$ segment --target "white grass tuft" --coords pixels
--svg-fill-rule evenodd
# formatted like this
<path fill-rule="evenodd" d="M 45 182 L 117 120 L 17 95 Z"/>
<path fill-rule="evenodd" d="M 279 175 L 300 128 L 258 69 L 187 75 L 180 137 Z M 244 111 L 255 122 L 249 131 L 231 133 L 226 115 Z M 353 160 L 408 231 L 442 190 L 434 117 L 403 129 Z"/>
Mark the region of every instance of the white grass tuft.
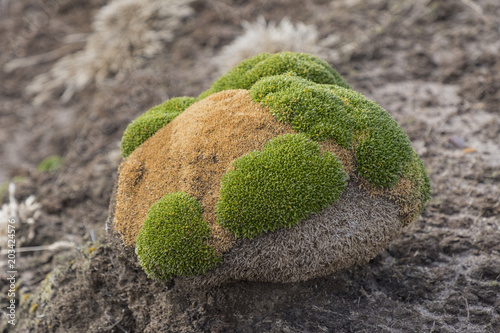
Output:
<path fill-rule="evenodd" d="M 19 259 L 21 253 L 25 252 L 44 251 L 56 251 L 75 247 L 75 243 L 68 241 L 58 241 L 52 244 L 39 246 L 21 247 L 23 242 L 29 242 L 34 239 L 36 224 L 41 214 L 42 205 L 37 201 L 35 196 L 31 195 L 23 202 L 19 203 L 15 198 L 15 190 L 16 188 L 14 183 L 10 183 L 8 188 L 9 194 L 9 202 L 4 204 L 0 208 L 0 254 L 3 258 L 0 262 L 0 277 L 7 271 L 8 262 L 6 257 L 10 250 L 15 250 L 15 258 Z M 8 233 L 9 225 L 14 226 L 15 233 Z M 21 236 L 20 233 L 23 229 L 28 231 Z M 9 222 L 14 220 L 13 225 Z"/>
<path fill-rule="evenodd" d="M 316 26 L 312 25 L 307 25 L 300 22 L 293 24 L 289 18 L 283 18 L 278 25 L 273 21 L 267 22 L 261 15 L 256 22 L 252 23 L 246 21 L 242 23 L 244 30 L 244 34 L 236 39 L 224 48 L 214 61 L 222 74 L 243 60 L 263 52 L 274 53 L 286 51 L 310 53 L 321 57 L 324 53 L 324 47 L 319 40 L 319 35 Z"/>
<path fill-rule="evenodd" d="M 189 4 L 193 0 L 113 0 L 96 14 L 93 24 L 93 32 L 88 39 L 84 49 L 76 53 L 68 55 L 58 61 L 49 72 L 39 75 L 30 83 L 26 89 L 29 94 L 34 96 L 33 103 L 38 105 L 52 98 L 54 94 L 64 89 L 61 100 L 67 103 L 74 94 L 93 83 L 100 85 L 110 79 L 121 79 L 132 70 L 139 67 L 145 59 L 154 56 L 162 50 L 164 43 L 174 39 L 174 32 L 181 24 L 183 19 L 191 15 L 193 11 Z"/>
<path fill-rule="evenodd" d="M 23 202 L 19 203 L 15 198 L 15 190 L 16 188 L 14 183 L 10 183 L 8 188 L 9 196 L 9 202 L 4 204 L 0 208 L 0 249 L 5 251 L 7 249 L 9 237 L 8 236 L 9 221 L 14 220 L 13 226 L 16 234 L 19 233 L 20 226 L 25 225 L 34 225 L 30 230 L 34 230 L 34 226 L 41 213 L 41 204 L 37 202 L 35 196 L 31 195 Z M 14 237 L 16 240 L 16 248 L 18 245 L 18 238 Z"/>

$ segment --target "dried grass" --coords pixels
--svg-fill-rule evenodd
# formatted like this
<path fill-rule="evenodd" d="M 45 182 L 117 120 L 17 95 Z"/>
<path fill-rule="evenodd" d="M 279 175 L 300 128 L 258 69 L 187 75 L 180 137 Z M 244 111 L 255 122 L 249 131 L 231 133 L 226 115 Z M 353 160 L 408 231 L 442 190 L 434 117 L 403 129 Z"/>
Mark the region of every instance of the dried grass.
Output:
<path fill-rule="evenodd" d="M 132 70 L 139 67 L 145 59 L 154 56 L 162 50 L 164 43 L 174 39 L 174 32 L 181 24 L 183 19 L 191 15 L 193 11 L 189 4 L 193 0 L 114 0 L 100 10 L 94 18 L 93 27 L 94 32 L 90 36 L 84 49 L 76 53 L 68 55 L 58 61 L 49 72 L 41 74 L 32 81 L 26 89 L 29 94 L 34 96 L 33 102 L 36 106 L 48 100 L 63 89 L 61 100 L 66 103 L 77 93 L 93 83 L 100 85 L 110 79 L 121 79 Z"/>

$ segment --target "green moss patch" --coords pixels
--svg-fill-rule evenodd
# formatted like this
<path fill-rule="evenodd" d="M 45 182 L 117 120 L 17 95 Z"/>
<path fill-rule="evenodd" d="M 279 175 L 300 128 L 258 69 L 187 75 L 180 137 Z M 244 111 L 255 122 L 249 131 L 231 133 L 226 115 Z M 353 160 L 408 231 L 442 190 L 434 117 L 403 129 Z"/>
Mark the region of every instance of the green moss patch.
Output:
<path fill-rule="evenodd" d="M 262 78 L 287 73 L 293 73 L 298 76 L 316 83 L 329 84 L 335 84 L 347 88 L 351 88 L 343 79 L 328 63 L 312 55 L 303 53 L 283 52 L 272 54 L 264 53 L 248 59 L 242 62 L 223 76 L 213 83 L 210 89 L 201 94 L 198 98 L 203 98 L 213 93 L 225 90 L 234 89 L 250 89 L 252 85 Z"/>
<path fill-rule="evenodd" d="M 281 228 L 290 228 L 311 214 L 320 211 L 337 200 L 345 189 L 347 177 L 338 158 L 330 153 L 321 154 L 319 144 L 309 139 L 304 134 L 286 134 L 275 138 L 268 142 L 262 151 L 253 151 L 237 159 L 233 164 L 234 168 L 228 171 L 222 178 L 221 183 L 220 198 L 216 206 L 216 211 L 218 222 L 239 237 L 248 238 L 253 238 L 263 233 Z"/>
<path fill-rule="evenodd" d="M 160 280 L 166 280 L 174 276 L 190 276 L 201 274 L 214 267 L 221 259 L 214 255 L 213 251 L 207 244 L 210 237 L 210 228 L 208 224 L 202 217 L 202 208 L 197 200 L 182 192 L 168 193 L 152 206 L 148 212 L 146 219 L 139 233 L 136 244 L 136 252 L 140 264 L 148 276 Z"/>
<path fill-rule="evenodd" d="M 55 172 L 59 170 L 63 165 L 64 162 L 62 157 L 61 157 L 57 155 L 53 155 L 47 157 L 41 161 L 39 165 L 37 167 L 37 171 L 42 172 Z"/>
<path fill-rule="evenodd" d="M 126 157 L 132 153 L 135 149 L 160 129 L 171 121 L 197 100 L 195 97 L 176 97 L 165 102 L 150 109 L 130 123 L 126 129 L 122 138 L 121 146 L 122 156 Z"/>
<path fill-rule="evenodd" d="M 393 187 L 402 175 L 404 165 L 412 159 L 414 152 L 406 135 L 388 113 L 378 105 L 357 92 L 336 85 L 318 84 L 294 75 L 279 75 L 262 79 L 252 86 L 250 93 L 253 100 L 269 107 L 271 113 L 279 120 L 289 124 L 297 131 L 305 134 L 312 139 L 319 141 L 332 139 L 340 146 L 354 151 L 356 159 L 358 173 L 375 186 Z"/>
<path fill-rule="evenodd" d="M 431 188 L 429 179 L 427 173 L 426 169 L 417 153 L 415 151 L 410 162 L 405 164 L 402 174 L 406 177 L 411 181 L 414 186 L 412 191 L 409 197 L 411 202 L 419 203 L 419 209 L 412 214 L 406 218 L 406 225 L 412 221 L 421 213 L 424 208 L 425 203 L 430 199 Z"/>
<path fill-rule="evenodd" d="M 277 76 L 268 77 L 260 80 L 250 88 L 250 95 L 255 102 L 259 102 L 269 107 L 271 114 L 280 121 L 290 124 L 294 130 L 305 134 L 312 139 L 318 141 L 332 139 L 343 148 L 349 148 L 352 141 L 355 125 L 355 121 L 344 107 L 343 101 L 332 92 L 329 85 L 318 84 L 294 75 L 285 74 Z"/>
<path fill-rule="evenodd" d="M 397 183 L 400 177 L 407 177 L 403 171 L 405 165 L 413 159 L 414 153 L 411 143 L 406 135 L 393 118 L 381 107 L 361 94 L 338 86 L 331 86 L 332 93 L 341 98 L 344 102 L 344 106 L 355 122 L 355 126 L 354 139 L 356 143 L 354 150 L 356 158 L 358 173 L 375 186 L 392 187 Z"/>

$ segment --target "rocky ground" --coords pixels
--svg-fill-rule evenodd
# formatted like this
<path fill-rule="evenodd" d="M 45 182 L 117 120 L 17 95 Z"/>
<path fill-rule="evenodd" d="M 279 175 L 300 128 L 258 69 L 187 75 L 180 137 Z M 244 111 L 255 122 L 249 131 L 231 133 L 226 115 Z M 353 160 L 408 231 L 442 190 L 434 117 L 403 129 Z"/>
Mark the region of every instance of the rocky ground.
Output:
<path fill-rule="evenodd" d="M 173 32 L 174 38 L 164 42 L 163 49 L 124 76 L 110 77 L 103 83 L 91 84 L 64 103 L 58 98 L 62 91 L 38 106 L 24 88 L 38 75 L 49 71 L 61 56 L 81 50 L 91 29 L 92 18 L 107 0 L 16 1 L 0 0 L 0 16 L 0 179 L 3 203 L 9 202 L 6 186 L 11 180 L 16 183 L 15 200 L 28 211 L 17 219 L 17 248 L 46 246 L 17 254 L 17 324 L 14 328 L 2 319 L 0 330 L 16 332 L 432 332 L 500 332 L 500 6 L 496 0 L 418 0 L 332 1 L 316 0 L 192 1 L 193 12 Z M 398 237 L 387 250 L 367 264 L 323 278 L 295 284 L 235 283 L 208 290 L 198 290 L 182 284 L 163 285 L 149 280 L 137 265 L 124 259 L 105 235 L 107 211 L 120 159 L 119 142 L 126 125 L 145 110 L 173 96 L 196 96 L 218 77 L 217 57 L 225 46 L 243 33 L 242 21 L 254 22 L 259 16 L 279 22 L 283 17 L 317 27 L 319 41 L 329 40 L 321 54 L 353 87 L 386 108 L 408 135 L 427 168 L 432 185 L 432 197 L 421 217 Z M 0 292 L 3 313 L 8 302 L 7 255 L 3 253 Z M 37 167 L 44 158 L 55 154 L 64 160 L 58 171 L 44 171 Z M 25 200 L 34 194 L 36 203 Z"/>

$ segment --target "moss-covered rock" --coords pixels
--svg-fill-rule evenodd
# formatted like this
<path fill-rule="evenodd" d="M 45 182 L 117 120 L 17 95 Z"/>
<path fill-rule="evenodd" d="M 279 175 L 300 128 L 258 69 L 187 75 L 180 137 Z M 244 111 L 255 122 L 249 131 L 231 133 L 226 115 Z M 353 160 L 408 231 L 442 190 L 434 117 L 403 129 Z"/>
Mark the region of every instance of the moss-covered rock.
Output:
<path fill-rule="evenodd" d="M 121 149 L 123 157 L 127 157 L 136 148 L 157 131 L 168 123 L 193 103 L 202 99 L 214 93 L 232 89 L 250 89 L 254 83 L 263 78 L 285 73 L 289 73 L 306 79 L 313 82 L 327 84 L 335 84 L 346 88 L 350 88 L 340 75 L 324 61 L 314 56 L 302 53 L 281 52 L 274 54 L 264 53 L 253 57 L 244 61 L 214 82 L 208 90 L 202 93 L 197 97 L 178 97 L 167 101 L 149 110 L 132 122 L 127 128 L 123 136 Z"/>
<path fill-rule="evenodd" d="M 275 138 L 268 142 L 262 151 L 253 151 L 236 160 L 233 164 L 234 169 L 230 170 L 223 176 L 220 194 L 220 198 L 216 207 L 216 211 L 220 224 L 228 229 L 238 237 L 253 238 L 263 233 L 282 228 L 290 228 L 313 213 L 317 213 L 338 199 L 346 186 L 347 174 L 343 171 L 342 164 L 336 156 L 330 153 L 321 153 L 319 144 L 309 140 L 302 134 L 286 134 Z"/>
<path fill-rule="evenodd" d="M 185 193 L 177 192 L 167 194 L 151 207 L 136 242 L 136 252 L 139 262 L 148 276 L 160 280 L 166 280 L 174 276 L 189 276 L 203 273 L 217 264 L 220 260 L 207 244 L 210 237 L 210 228 L 208 224 L 202 217 L 202 207 L 196 200 Z"/>
<path fill-rule="evenodd" d="M 172 99 L 140 116 L 126 130 L 122 144 L 125 159 L 120 168 L 113 224 L 127 246 L 135 246 L 139 262 L 150 277 L 163 280 L 176 276 L 193 277 L 201 283 L 218 283 L 241 279 L 280 282 L 305 280 L 368 261 L 387 246 L 403 226 L 415 220 L 429 198 L 430 186 L 425 168 L 404 132 L 384 109 L 361 94 L 352 90 L 328 64 L 311 55 L 286 52 L 275 54 L 262 54 L 244 61 L 219 79 L 197 98 L 184 97 Z"/>
<path fill-rule="evenodd" d="M 129 124 L 124 133 L 122 138 L 121 145 L 122 156 L 126 157 L 140 145 L 160 129 L 171 121 L 198 99 L 191 97 L 176 97 L 152 108 L 144 113 Z"/>

